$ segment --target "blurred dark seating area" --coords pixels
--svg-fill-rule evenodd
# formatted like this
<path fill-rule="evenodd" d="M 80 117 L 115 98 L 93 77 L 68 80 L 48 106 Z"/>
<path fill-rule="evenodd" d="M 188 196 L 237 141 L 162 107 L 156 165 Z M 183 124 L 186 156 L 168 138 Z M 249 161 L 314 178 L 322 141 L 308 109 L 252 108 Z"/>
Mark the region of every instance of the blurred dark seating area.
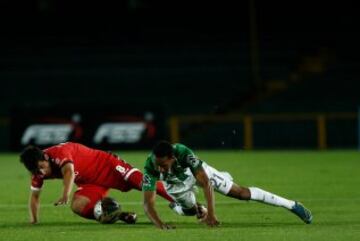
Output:
<path fill-rule="evenodd" d="M 116 105 L 158 106 L 169 115 L 174 114 L 264 112 L 274 112 L 355 111 L 359 103 L 359 51 L 355 9 L 351 4 L 298 2 L 276 4 L 263 1 L 227 1 L 223 2 L 201 1 L 150 1 L 140 0 L 92 2 L 82 1 L 39 0 L 35 1 L 7 0 L 0 3 L 1 23 L 0 68 L 1 90 L 1 115 L 7 115 L 12 108 L 24 105 Z"/>

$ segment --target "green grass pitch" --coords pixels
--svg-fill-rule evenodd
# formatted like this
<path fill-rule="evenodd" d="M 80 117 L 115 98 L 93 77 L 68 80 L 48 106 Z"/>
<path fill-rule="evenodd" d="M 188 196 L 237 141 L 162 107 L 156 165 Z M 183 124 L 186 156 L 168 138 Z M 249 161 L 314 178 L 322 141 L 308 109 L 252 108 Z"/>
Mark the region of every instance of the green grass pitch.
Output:
<path fill-rule="evenodd" d="M 46 181 L 41 196 L 40 223 L 36 225 L 29 225 L 27 204 L 29 192 L 29 175 L 20 163 L 16 154 L 0 154 L 0 241 L 34 240 L 61 241 L 80 241 L 103 240 L 109 241 L 176 240 L 249 240 L 253 241 L 262 240 L 322 240 L 326 241 L 337 240 L 360 240 L 360 152 L 352 151 L 262 151 L 254 152 L 232 151 L 196 151 L 199 157 L 218 169 L 230 172 L 238 184 L 249 186 L 256 186 L 291 199 L 299 200 L 312 210 L 314 217 L 313 224 L 307 225 L 287 210 L 253 202 L 239 201 L 216 194 L 216 214 L 221 223 L 220 227 L 212 229 L 197 223 L 194 217 L 183 217 L 175 215 L 167 206 L 166 202 L 160 198 L 157 199 L 157 208 L 163 220 L 176 225 L 176 230 L 164 231 L 155 229 L 143 213 L 141 192 L 133 191 L 126 193 L 111 191 L 110 195 L 116 198 L 125 210 L 131 210 L 138 213 L 138 225 L 128 225 L 121 223 L 110 225 L 102 225 L 90 220 L 86 220 L 73 214 L 68 206 L 55 207 L 51 204 L 60 197 L 62 184 L 60 180 Z M 137 167 L 142 168 L 147 152 L 124 152 L 120 154 L 123 158 Z M 198 194 L 200 200 L 204 200 L 201 190 Z"/>

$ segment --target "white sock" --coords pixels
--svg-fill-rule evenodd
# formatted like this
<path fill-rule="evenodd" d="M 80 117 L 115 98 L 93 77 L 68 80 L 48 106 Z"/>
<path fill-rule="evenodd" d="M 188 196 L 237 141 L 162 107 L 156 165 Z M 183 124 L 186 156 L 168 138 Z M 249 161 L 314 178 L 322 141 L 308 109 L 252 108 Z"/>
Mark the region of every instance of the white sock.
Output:
<path fill-rule="evenodd" d="M 266 191 L 256 187 L 251 187 L 249 188 L 251 195 L 250 199 L 253 200 L 254 200 L 268 204 L 276 206 L 286 207 L 284 208 L 291 209 L 295 204 L 295 202 L 276 195 L 272 193 Z"/>

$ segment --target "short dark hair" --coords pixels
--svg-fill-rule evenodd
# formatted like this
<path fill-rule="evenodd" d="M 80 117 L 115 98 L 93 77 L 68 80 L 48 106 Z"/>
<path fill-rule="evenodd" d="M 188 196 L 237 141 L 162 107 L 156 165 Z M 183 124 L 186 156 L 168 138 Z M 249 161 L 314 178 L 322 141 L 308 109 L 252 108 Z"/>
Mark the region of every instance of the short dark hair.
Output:
<path fill-rule="evenodd" d="M 166 141 L 160 141 L 154 146 L 153 151 L 154 155 L 157 157 L 166 157 L 164 156 L 171 157 L 174 153 L 173 149 L 172 144 Z"/>
<path fill-rule="evenodd" d="M 25 148 L 24 149 L 20 155 L 20 162 L 23 163 L 27 170 L 34 174 L 38 172 L 38 165 L 37 167 L 38 162 L 45 159 L 43 151 L 39 148 L 35 146 L 30 145 Z"/>

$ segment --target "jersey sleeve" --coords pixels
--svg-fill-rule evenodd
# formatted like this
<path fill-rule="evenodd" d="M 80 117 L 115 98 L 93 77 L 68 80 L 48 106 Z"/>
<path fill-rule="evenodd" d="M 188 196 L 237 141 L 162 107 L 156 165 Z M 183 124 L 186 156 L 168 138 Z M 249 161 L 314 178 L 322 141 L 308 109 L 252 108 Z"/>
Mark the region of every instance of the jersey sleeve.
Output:
<path fill-rule="evenodd" d="M 144 171 L 142 186 L 142 190 L 145 191 L 156 191 L 156 183 L 159 178 L 158 174 L 157 174 L 153 164 L 151 156 L 150 155 L 146 161 Z"/>
<path fill-rule="evenodd" d="M 192 172 L 192 173 L 196 173 L 201 167 L 203 162 L 197 157 L 191 149 L 184 145 L 180 144 L 175 144 L 175 148 L 178 152 L 183 166 L 189 167 Z"/>
<path fill-rule="evenodd" d="M 32 175 L 31 180 L 31 190 L 33 191 L 37 191 L 41 190 L 42 186 L 43 186 L 43 182 L 44 182 L 42 177 L 38 175 Z"/>

